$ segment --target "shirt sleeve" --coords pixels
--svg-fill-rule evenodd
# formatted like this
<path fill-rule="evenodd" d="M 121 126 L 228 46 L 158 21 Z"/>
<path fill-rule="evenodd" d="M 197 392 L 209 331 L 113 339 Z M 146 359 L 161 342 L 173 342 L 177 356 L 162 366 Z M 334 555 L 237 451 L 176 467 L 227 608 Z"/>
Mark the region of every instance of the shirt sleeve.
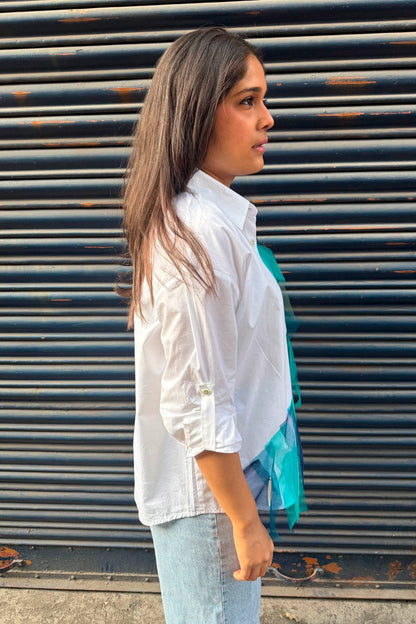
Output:
<path fill-rule="evenodd" d="M 207 293 L 198 287 L 189 287 L 183 281 L 160 290 L 155 305 L 157 316 L 161 326 L 161 337 L 165 358 L 165 364 L 161 380 L 161 395 L 160 412 L 166 429 L 176 440 L 185 445 L 187 456 L 195 456 L 205 450 L 228 453 L 240 451 L 242 441 L 236 425 L 236 413 L 234 401 L 238 338 L 236 316 L 237 294 L 235 285 L 226 273 L 216 272 L 216 293 Z"/>

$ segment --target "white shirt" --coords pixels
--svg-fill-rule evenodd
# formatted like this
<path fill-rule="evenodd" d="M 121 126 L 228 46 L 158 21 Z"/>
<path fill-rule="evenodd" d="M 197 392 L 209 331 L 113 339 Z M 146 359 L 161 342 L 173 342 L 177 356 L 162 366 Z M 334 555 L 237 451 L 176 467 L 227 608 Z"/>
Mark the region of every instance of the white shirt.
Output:
<path fill-rule="evenodd" d="M 208 294 L 199 286 L 187 287 L 162 253 L 155 256 L 153 277 L 154 306 L 145 287 L 142 300 L 145 322 L 135 316 L 136 416 L 134 437 L 135 495 L 140 521 L 149 526 L 181 517 L 222 511 L 198 467 L 195 456 L 205 450 L 227 453 L 239 452 L 243 469 L 259 454 L 284 421 L 292 396 L 287 348 L 283 301 L 279 286 L 260 258 L 256 244 L 256 209 L 250 202 L 202 171 L 198 171 L 189 182 L 187 191 L 177 197 L 175 203 L 178 215 L 202 241 L 210 256 L 217 281 L 217 294 Z"/>

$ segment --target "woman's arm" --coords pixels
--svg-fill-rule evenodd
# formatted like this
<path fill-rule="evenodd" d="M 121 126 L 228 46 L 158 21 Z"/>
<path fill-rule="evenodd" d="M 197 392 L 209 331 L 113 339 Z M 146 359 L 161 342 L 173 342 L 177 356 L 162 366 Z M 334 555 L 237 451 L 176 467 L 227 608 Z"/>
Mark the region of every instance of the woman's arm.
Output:
<path fill-rule="evenodd" d="M 217 500 L 230 519 L 233 527 L 234 541 L 240 565 L 240 569 L 234 572 L 234 579 L 245 581 L 253 581 L 264 575 L 271 564 L 273 553 L 273 543 L 259 517 L 256 505 L 244 475 L 238 453 L 220 453 L 212 451 L 205 451 L 196 456 L 196 460 L 203 475 Z"/>

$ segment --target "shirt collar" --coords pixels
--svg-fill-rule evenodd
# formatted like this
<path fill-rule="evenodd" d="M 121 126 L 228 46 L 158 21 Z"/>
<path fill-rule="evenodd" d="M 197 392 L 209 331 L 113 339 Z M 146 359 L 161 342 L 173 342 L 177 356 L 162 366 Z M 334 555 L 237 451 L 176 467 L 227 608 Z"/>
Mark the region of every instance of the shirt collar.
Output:
<path fill-rule="evenodd" d="M 218 206 L 226 212 L 228 218 L 239 228 L 243 229 L 250 206 L 257 212 L 254 206 L 246 199 L 211 176 L 201 170 L 197 170 L 188 183 L 187 187 L 192 192 L 201 195 L 205 198 L 210 199 Z"/>

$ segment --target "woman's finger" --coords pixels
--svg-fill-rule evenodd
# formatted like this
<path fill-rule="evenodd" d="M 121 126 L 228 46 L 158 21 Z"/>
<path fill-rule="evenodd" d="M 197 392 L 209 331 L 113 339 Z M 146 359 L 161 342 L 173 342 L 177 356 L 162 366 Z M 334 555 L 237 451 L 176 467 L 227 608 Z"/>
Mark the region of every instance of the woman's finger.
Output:
<path fill-rule="evenodd" d="M 246 568 L 243 568 L 233 573 L 233 575 L 236 580 L 243 581 L 247 581 L 252 580 L 253 569 L 250 567 Z"/>

